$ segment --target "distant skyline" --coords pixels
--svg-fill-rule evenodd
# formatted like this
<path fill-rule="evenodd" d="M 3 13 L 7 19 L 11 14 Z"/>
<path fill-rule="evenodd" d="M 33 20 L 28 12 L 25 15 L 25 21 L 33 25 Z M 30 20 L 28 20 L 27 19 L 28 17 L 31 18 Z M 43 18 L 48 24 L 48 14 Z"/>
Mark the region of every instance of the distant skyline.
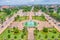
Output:
<path fill-rule="evenodd" d="M 0 5 L 26 5 L 33 4 L 31 5 L 36 4 L 60 4 L 60 0 L 0 0 Z"/>

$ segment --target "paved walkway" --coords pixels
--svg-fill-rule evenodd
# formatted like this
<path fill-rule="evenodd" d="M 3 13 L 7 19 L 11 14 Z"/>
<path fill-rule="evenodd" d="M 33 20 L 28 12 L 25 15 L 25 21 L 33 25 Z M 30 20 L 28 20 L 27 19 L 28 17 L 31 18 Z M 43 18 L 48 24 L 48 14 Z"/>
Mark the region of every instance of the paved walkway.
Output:
<path fill-rule="evenodd" d="M 28 40 L 34 40 L 34 28 L 28 28 Z M 32 16 L 34 13 L 32 11 L 34 7 L 33 6 L 30 13 L 29 11 L 29 20 L 32 20 Z"/>
<path fill-rule="evenodd" d="M 51 27 L 54 26 L 55 28 L 57 28 L 58 31 L 60 31 L 59 26 L 57 26 L 57 24 L 54 23 L 56 21 L 48 15 L 40 11 L 38 12 L 38 14 L 44 14 L 45 18 L 48 20 L 48 22 L 46 21 L 43 22 L 44 21 L 32 20 L 32 16 L 34 15 L 34 12 L 31 11 L 31 12 L 28 12 L 28 14 L 27 15 L 29 16 L 29 20 L 21 21 L 21 22 L 13 22 L 15 17 L 18 15 L 22 15 L 23 17 L 22 12 L 18 11 L 18 13 L 15 14 L 12 17 L 5 21 L 2 26 L 0 26 L 0 35 L 12 23 L 12 25 L 11 25 L 13 27 L 13 26 L 18 26 L 18 28 L 22 30 L 23 29 L 23 23 L 30 20 L 34 21 L 38 23 L 38 26 L 37 27 L 39 30 L 42 30 L 43 29 L 43 27 Z M 33 32 L 34 31 L 34 28 L 28 28 L 28 40 L 34 40 L 34 33 Z M 49 19 L 51 19 L 50 21 Z M 50 25 L 49 23 L 51 23 Z M 33 7 L 32 10 L 33 10 Z M 12 22 L 13 22 L 13 23 Z"/>
<path fill-rule="evenodd" d="M 42 30 L 44 28 L 42 27 L 47 27 L 51 28 L 53 26 L 51 25 L 46 21 L 42 22 L 44 21 L 33 20 L 34 21 L 38 23 L 37 28 L 39 29 L 37 30 Z"/>
<path fill-rule="evenodd" d="M 28 40 L 34 40 L 34 28 L 28 28 Z"/>

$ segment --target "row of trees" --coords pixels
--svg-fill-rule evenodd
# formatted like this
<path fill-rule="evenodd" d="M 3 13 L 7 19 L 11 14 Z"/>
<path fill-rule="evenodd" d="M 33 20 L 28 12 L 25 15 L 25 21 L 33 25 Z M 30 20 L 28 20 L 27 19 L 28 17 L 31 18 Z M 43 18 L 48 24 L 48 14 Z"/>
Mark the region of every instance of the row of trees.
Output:
<path fill-rule="evenodd" d="M 20 30 L 17 27 L 13 27 L 13 31 L 10 30 L 8 30 L 8 35 L 7 36 L 9 40 L 11 38 L 11 33 L 13 33 L 14 36 L 14 39 L 12 40 L 17 39 L 17 37 L 19 34 L 21 35 L 21 39 L 23 39 L 25 35 L 27 37 L 27 32 L 28 32 L 26 27 L 23 28 L 23 30 Z M 20 34 L 22 32 L 22 34 Z M 17 36 L 16 36 L 17 35 Z"/>
<path fill-rule="evenodd" d="M 27 12 L 31 11 L 32 6 L 22 6 L 18 8 L 23 9 L 23 12 Z"/>
<path fill-rule="evenodd" d="M 59 39 L 60 38 L 60 34 L 58 34 L 57 38 L 54 37 L 56 36 L 54 35 L 53 35 L 49 38 L 48 34 L 45 33 L 52 32 L 54 34 L 55 34 L 58 32 L 55 30 L 54 29 L 49 31 L 47 27 L 46 29 L 45 26 L 42 31 L 43 33 L 44 31 L 45 35 L 43 39 L 46 38 L 44 39 L 49 39 L 51 40 L 52 37 L 53 40 L 55 38 L 56 39 Z M 34 36 L 39 39 L 41 39 L 42 35 L 38 33 L 40 33 L 40 31 L 36 28 L 34 31 Z"/>
<path fill-rule="evenodd" d="M 0 11 L 1 15 L 0 16 L 1 25 L 6 19 L 6 17 L 10 18 L 15 12 L 16 14 L 19 9 L 18 7 L 13 7 L 15 8 L 4 8 L 1 10 Z"/>
<path fill-rule="evenodd" d="M 42 11 L 48 14 L 52 17 L 58 21 L 60 21 L 60 8 L 58 6 L 57 11 L 56 13 L 55 9 L 50 7 L 51 8 L 47 8 L 43 6 L 41 8 Z"/>

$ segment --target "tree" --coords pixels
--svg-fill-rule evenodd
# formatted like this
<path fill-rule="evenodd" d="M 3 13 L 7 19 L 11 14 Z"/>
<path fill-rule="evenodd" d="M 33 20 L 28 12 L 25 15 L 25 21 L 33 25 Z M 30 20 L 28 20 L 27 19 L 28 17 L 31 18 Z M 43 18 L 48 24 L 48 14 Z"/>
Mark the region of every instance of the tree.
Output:
<path fill-rule="evenodd" d="M 8 33 L 10 33 L 10 30 L 8 30 Z"/>
<path fill-rule="evenodd" d="M 17 37 L 18 36 L 14 36 L 15 40 Z"/>
<path fill-rule="evenodd" d="M 38 35 L 36 34 L 40 31 L 36 28 L 35 27 L 34 34 L 34 35 Z"/>
<path fill-rule="evenodd" d="M 45 35 L 45 39 L 46 38 L 49 36 Z"/>
<path fill-rule="evenodd" d="M 27 27 L 24 27 L 23 30 L 23 32 L 27 32 Z"/>
<path fill-rule="evenodd" d="M 15 21 L 16 21 L 20 20 L 20 16 L 18 14 L 16 18 L 15 16 Z"/>
<path fill-rule="evenodd" d="M 40 34 L 38 38 L 40 39 L 41 35 Z"/>
<path fill-rule="evenodd" d="M 23 35 L 26 35 L 27 31 L 27 27 L 24 27 L 23 31 Z"/>
<path fill-rule="evenodd" d="M 44 32 L 48 32 L 48 28 L 45 28 L 44 26 L 43 31 Z"/>
<path fill-rule="evenodd" d="M 6 14 L 7 12 L 7 15 L 11 15 L 11 10 L 6 8 L 3 9 Z"/>
<path fill-rule="evenodd" d="M 57 13 L 60 13 L 60 6 L 57 10 Z"/>
<path fill-rule="evenodd" d="M 1 13 L 1 9 L 0 11 Z"/>
<path fill-rule="evenodd" d="M 35 9 L 32 11 L 37 12 L 40 10 L 40 6 L 39 5 L 35 5 L 34 8 Z"/>
<path fill-rule="evenodd" d="M 24 13 L 25 12 L 29 12 L 30 11 L 32 7 L 30 6 L 24 6 L 22 8 Z"/>
<path fill-rule="evenodd" d="M 22 40 L 24 38 L 24 34 L 22 34 L 21 36 Z"/>
<path fill-rule="evenodd" d="M 35 31 L 36 33 L 40 31 L 36 28 Z"/>
<path fill-rule="evenodd" d="M 45 19 L 45 17 L 42 13 L 41 17 Z"/>
<path fill-rule="evenodd" d="M 60 38 L 60 34 L 59 33 L 58 38 Z"/>
<path fill-rule="evenodd" d="M 51 31 L 54 33 L 57 33 L 56 30 Z"/>
<path fill-rule="evenodd" d="M 15 35 L 16 34 L 19 33 L 19 29 L 15 27 L 13 27 L 13 31 Z"/>
<path fill-rule="evenodd" d="M 54 38 L 54 35 L 51 37 Z"/>
<path fill-rule="evenodd" d="M 42 12 L 48 13 L 47 12 L 47 10 L 45 6 L 41 6 L 40 8 Z"/>
<path fill-rule="evenodd" d="M 10 38 L 10 35 L 8 35 L 8 38 Z"/>

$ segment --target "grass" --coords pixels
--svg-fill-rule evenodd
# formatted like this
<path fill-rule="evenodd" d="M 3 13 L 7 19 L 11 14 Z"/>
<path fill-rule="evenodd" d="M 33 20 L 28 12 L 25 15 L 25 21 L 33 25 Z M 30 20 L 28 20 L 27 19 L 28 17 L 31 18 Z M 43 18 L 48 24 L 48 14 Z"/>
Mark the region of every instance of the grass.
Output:
<path fill-rule="evenodd" d="M 23 31 L 22 30 L 19 30 L 19 33 L 18 34 L 14 34 L 13 29 L 12 28 L 8 28 L 0 35 L 0 40 L 4 40 L 6 38 L 7 40 L 11 40 L 14 39 L 14 40 L 19 40 L 19 39 L 27 40 L 27 35 L 24 36 L 23 38 L 20 37 L 23 36 L 22 34 L 23 34 Z M 8 30 L 10 30 L 10 33 L 8 33 Z M 10 35 L 10 38 L 8 38 L 8 35 Z M 15 37 L 16 36 L 16 37 Z M 14 37 L 15 37 L 15 38 Z"/>
<path fill-rule="evenodd" d="M 0 12 L 0 21 L 1 19 L 0 23 L 3 23 L 5 20 L 7 16 L 8 15 L 4 12 Z"/>
<path fill-rule="evenodd" d="M 17 16 L 15 19 L 15 21 L 19 21 L 17 22 L 29 19 L 28 16 Z"/>
<path fill-rule="evenodd" d="M 50 13 L 49 15 L 53 18 L 58 21 L 60 21 L 60 17 L 59 13 Z"/>
<path fill-rule="evenodd" d="M 33 16 L 32 18 L 36 20 L 42 21 L 46 21 L 45 17 L 39 16 Z"/>
<path fill-rule="evenodd" d="M 39 5 L 35 5 L 33 10 L 34 12 L 38 12 L 40 10 L 40 6 Z"/>
<path fill-rule="evenodd" d="M 23 12 L 27 12 L 31 11 L 32 6 L 24 6 L 22 7 L 23 11 Z"/>
<path fill-rule="evenodd" d="M 53 40 L 57 39 L 60 40 L 60 38 L 57 37 L 60 35 L 60 31 L 59 33 L 55 28 L 48 28 L 48 33 L 43 32 L 42 30 L 35 34 L 38 34 L 36 35 L 35 35 L 35 39 L 38 40 L 42 39 L 45 40 L 49 40 L 47 39 Z M 54 33 L 55 30 L 56 33 Z M 53 39 L 52 37 L 53 35 Z M 34 31 L 34 33 L 35 33 L 35 32 Z M 39 37 L 39 35 L 40 35 L 40 36 Z M 46 35 L 47 35 L 47 36 L 46 37 Z"/>
<path fill-rule="evenodd" d="M 14 11 L 13 10 L 11 10 L 11 13 L 10 12 L 8 12 L 8 10 L 6 10 L 4 11 L 4 10 L 0 11 L 0 20 L 2 20 L 0 22 L 2 24 L 6 20 L 7 17 L 10 18 L 13 14 L 15 14 L 15 10 Z M 6 13 L 5 11 L 7 11 Z M 14 8 L 13 8 L 14 9 Z M 10 10 L 10 9 L 9 10 Z"/>

